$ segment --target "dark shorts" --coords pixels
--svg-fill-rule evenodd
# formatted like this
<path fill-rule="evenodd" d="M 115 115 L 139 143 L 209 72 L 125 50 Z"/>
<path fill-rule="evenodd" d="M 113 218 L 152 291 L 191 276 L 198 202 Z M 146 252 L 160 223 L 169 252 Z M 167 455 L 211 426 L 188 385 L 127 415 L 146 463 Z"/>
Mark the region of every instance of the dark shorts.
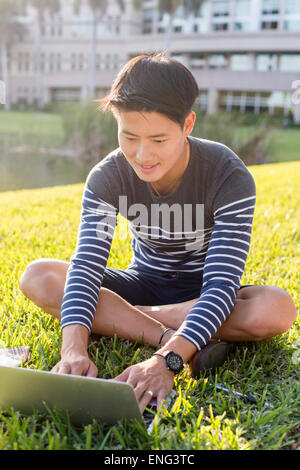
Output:
<path fill-rule="evenodd" d="M 118 294 L 132 305 L 152 305 L 150 306 L 178 303 L 194 299 L 200 297 L 202 282 L 202 273 L 186 273 L 182 272 L 170 273 L 162 273 L 145 270 L 129 268 L 124 270 L 113 268 L 106 268 L 103 277 L 102 286 Z M 240 289 L 250 286 L 251 285 L 243 285 Z"/>

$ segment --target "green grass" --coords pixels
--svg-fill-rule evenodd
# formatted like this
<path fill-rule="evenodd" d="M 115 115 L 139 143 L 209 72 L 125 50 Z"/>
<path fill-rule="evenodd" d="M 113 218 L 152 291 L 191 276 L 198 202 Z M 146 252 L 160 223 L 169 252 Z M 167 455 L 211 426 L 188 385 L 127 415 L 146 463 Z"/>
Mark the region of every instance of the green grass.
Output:
<path fill-rule="evenodd" d="M 268 157 L 268 162 L 275 163 L 277 162 L 300 161 L 300 154 L 299 150 L 300 146 L 300 128 L 295 128 L 285 129 L 277 127 L 274 127 L 271 131 L 266 141 L 270 144 L 270 154 Z M 237 141 L 245 141 L 253 135 L 255 131 L 255 126 L 250 125 L 248 126 L 243 125 L 236 128 L 236 137 Z"/>
<path fill-rule="evenodd" d="M 300 128 L 296 129 L 290 129 L 286 130 L 282 129 L 277 129 L 272 132 L 272 137 L 274 138 L 273 147 L 272 159 L 274 162 L 295 161 L 300 160 Z"/>
<path fill-rule="evenodd" d="M 142 425 L 132 422 L 123 422 L 111 427 L 94 421 L 90 426 L 73 427 L 68 420 L 55 415 L 50 416 L 37 414 L 28 417 L 14 411 L 4 410 L 0 413 L 0 449 L 179 449 L 287 449 L 300 438 L 300 401 L 299 368 L 294 361 L 299 339 L 300 319 L 288 332 L 271 340 L 241 345 L 217 371 L 216 375 L 203 374 L 198 381 L 191 378 L 188 366 L 176 379 L 177 398 L 170 409 L 162 411 L 162 419 L 149 437 Z M 0 197 L 0 259 L 1 263 L 0 280 L 0 341 L 2 347 L 30 345 L 32 357 L 26 367 L 45 370 L 50 370 L 60 358 L 61 336 L 59 323 L 22 295 L 18 285 L 18 280 L 29 261 L 39 258 L 55 258 L 68 261 L 75 249 L 83 184 L 70 186 L 2 193 Z M 251 247 L 242 283 L 274 285 L 284 288 L 291 294 L 299 309 L 299 219 L 300 195 L 299 190 L 300 162 L 248 167 L 257 182 L 257 202 Z M 153 348 L 137 346 L 128 341 L 105 337 L 89 346 L 90 357 L 97 365 L 100 377 L 112 378 L 130 364 L 142 361 L 153 353 Z M 114 237 L 109 265 L 125 269 L 131 257 L 130 241 Z M 242 392 L 248 392 L 260 398 L 257 405 L 242 402 L 233 395 L 228 397 L 216 392 L 215 382 L 221 382 Z M 273 402 L 274 409 L 264 407 L 264 401 Z"/>
<path fill-rule="evenodd" d="M 62 137 L 63 133 L 61 116 L 55 114 L 31 112 L 8 112 L 0 111 L 0 133 L 22 135 L 51 136 Z"/>

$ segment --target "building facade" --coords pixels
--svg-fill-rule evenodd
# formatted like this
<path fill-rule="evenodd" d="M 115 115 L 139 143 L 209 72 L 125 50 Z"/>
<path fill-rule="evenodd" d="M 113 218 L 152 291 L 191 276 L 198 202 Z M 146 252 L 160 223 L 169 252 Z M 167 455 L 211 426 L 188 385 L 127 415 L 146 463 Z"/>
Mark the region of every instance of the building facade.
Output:
<path fill-rule="evenodd" d="M 116 0 L 109 1 L 106 13 L 98 20 L 93 37 L 93 16 L 87 0 L 83 1 L 79 12 L 75 12 L 72 0 L 64 0 L 59 12 L 51 16 L 47 11 L 43 22 L 38 24 L 36 11 L 29 7 L 26 18 L 21 19 L 26 28 L 22 40 L 11 45 L 9 52 L 9 92 L 12 103 L 33 103 L 39 100 L 42 105 L 52 102 L 77 101 L 87 102 L 92 70 L 94 75 L 95 95 L 102 96 L 111 85 L 119 69 L 129 58 L 144 52 L 168 50 L 171 55 L 189 67 L 197 80 L 201 93 L 199 101 L 200 109 L 209 113 L 215 113 L 218 109 L 248 111 L 258 114 L 264 111 L 284 116 L 293 114 L 295 122 L 300 122 L 300 32 L 300 0 L 205 0 L 197 13 L 179 5 L 170 24 L 168 14 L 159 12 L 157 0 L 144 0 L 141 10 L 135 10 L 131 0 L 125 0 L 125 10 L 121 11 Z"/>

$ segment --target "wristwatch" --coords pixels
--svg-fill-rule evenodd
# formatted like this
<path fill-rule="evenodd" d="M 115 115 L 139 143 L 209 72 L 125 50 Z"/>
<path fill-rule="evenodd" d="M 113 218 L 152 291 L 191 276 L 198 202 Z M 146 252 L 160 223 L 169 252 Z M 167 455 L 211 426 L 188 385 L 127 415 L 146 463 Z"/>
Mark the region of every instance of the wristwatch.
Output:
<path fill-rule="evenodd" d="M 154 355 L 157 355 L 162 357 L 165 359 L 167 368 L 176 374 L 177 374 L 183 369 L 184 365 L 183 361 L 180 355 L 177 354 L 172 351 L 171 350 L 168 354 L 164 355 L 158 353 L 154 353 Z"/>

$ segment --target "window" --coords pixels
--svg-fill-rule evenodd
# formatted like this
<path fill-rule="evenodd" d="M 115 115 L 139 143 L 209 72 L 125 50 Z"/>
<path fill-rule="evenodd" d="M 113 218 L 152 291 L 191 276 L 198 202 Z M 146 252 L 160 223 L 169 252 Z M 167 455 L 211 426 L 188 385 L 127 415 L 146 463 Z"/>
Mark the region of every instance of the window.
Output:
<path fill-rule="evenodd" d="M 200 111 L 206 112 L 207 111 L 208 103 L 208 94 L 207 90 L 200 90 L 200 93 L 198 97 L 195 102 L 195 106 L 199 106 Z"/>
<path fill-rule="evenodd" d="M 118 53 L 116 53 L 114 54 L 113 63 L 113 67 L 114 69 L 118 69 L 119 67 L 119 57 Z"/>
<path fill-rule="evenodd" d="M 230 1 L 228 0 L 215 0 L 213 4 L 213 16 L 216 17 L 229 16 L 230 5 Z"/>
<path fill-rule="evenodd" d="M 262 14 L 265 15 L 279 14 L 280 12 L 280 0 L 263 0 L 262 5 Z"/>
<path fill-rule="evenodd" d="M 52 53 L 50 53 L 49 62 L 49 71 L 53 71 L 54 69 L 54 54 Z"/>
<path fill-rule="evenodd" d="M 61 88 L 56 88 L 58 89 L 53 89 L 51 90 L 52 100 L 54 102 L 66 102 L 79 101 L 80 99 L 81 90 L 76 88 L 69 88 L 71 89 L 65 88 L 67 89 Z"/>
<path fill-rule="evenodd" d="M 43 71 L 45 70 L 45 53 L 41 53 L 40 56 L 40 70 Z"/>
<path fill-rule="evenodd" d="M 279 66 L 280 71 L 287 72 L 300 72 L 300 54 L 282 54 L 280 58 L 280 68 Z"/>
<path fill-rule="evenodd" d="M 246 31 L 244 32 L 250 31 L 250 23 L 247 21 L 239 21 L 234 23 L 234 30 L 237 31 Z"/>
<path fill-rule="evenodd" d="M 288 20 L 284 22 L 284 29 L 288 31 L 295 32 L 300 31 L 300 19 L 298 20 Z"/>
<path fill-rule="evenodd" d="M 84 54 L 82 53 L 80 53 L 78 57 L 78 68 L 79 70 L 83 70 L 84 68 Z"/>
<path fill-rule="evenodd" d="M 101 54 L 98 53 L 96 54 L 95 67 L 98 72 L 101 68 Z"/>
<path fill-rule="evenodd" d="M 215 23 L 211 25 L 213 26 L 212 27 L 213 31 L 224 31 L 228 30 L 228 23 Z"/>
<path fill-rule="evenodd" d="M 173 27 L 173 31 L 176 33 L 180 33 L 182 30 L 182 26 L 180 25 L 175 26 Z"/>
<path fill-rule="evenodd" d="M 142 30 L 143 34 L 148 34 L 152 32 L 153 22 L 153 16 L 154 10 L 152 9 L 147 9 L 143 11 L 143 25 Z"/>
<path fill-rule="evenodd" d="M 63 22 L 62 18 L 59 18 L 57 30 L 57 35 L 61 37 L 63 34 Z"/>
<path fill-rule="evenodd" d="M 238 17 L 248 17 L 251 13 L 251 5 L 250 0 L 236 0 L 235 9 L 235 16 Z"/>
<path fill-rule="evenodd" d="M 120 25 L 121 19 L 120 15 L 118 15 L 116 16 L 116 20 L 115 31 L 116 35 L 119 35 L 120 33 Z"/>
<path fill-rule="evenodd" d="M 277 58 L 276 54 L 258 54 L 256 57 L 256 70 L 259 71 L 276 71 L 277 67 Z"/>
<path fill-rule="evenodd" d="M 200 110 L 205 112 L 206 110 L 207 112 L 208 102 L 208 93 L 207 91 L 205 92 L 200 91 L 199 102 Z"/>
<path fill-rule="evenodd" d="M 105 69 L 109 70 L 110 69 L 111 61 L 111 57 L 110 53 L 106 53 L 105 60 Z"/>
<path fill-rule="evenodd" d="M 179 5 L 176 9 L 174 14 L 174 18 L 177 19 L 184 19 L 184 9 L 182 5 Z"/>
<path fill-rule="evenodd" d="M 56 69 L 57 71 L 61 71 L 62 63 L 62 57 L 60 53 L 59 52 L 56 56 Z"/>
<path fill-rule="evenodd" d="M 74 53 L 72 53 L 71 58 L 71 70 L 76 70 L 76 65 L 77 61 L 76 58 L 76 54 Z"/>
<path fill-rule="evenodd" d="M 251 70 L 252 68 L 251 59 L 249 55 L 247 54 L 232 54 L 230 60 L 230 69 L 236 71 L 244 71 Z"/>
<path fill-rule="evenodd" d="M 204 0 L 201 5 L 199 9 L 195 14 L 195 18 L 204 18 L 208 16 L 208 12 L 209 2 L 208 0 Z"/>
<path fill-rule="evenodd" d="M 18 99 L 18 103 L 23 104 L 29 103 L 28 102 L 28 91 L 30 91 L 26 88 L 18 87 L 17 90 Z"/>
<path fill-rule="evenodd" d="M 49 58 L 49 71 L 53 72 L 54 71 L 60 71 L 61 69 L 62 61 L 62 57 L 60 53 L 54 54 L 56 53 L 50 53 Z M 44 62 L 43 65 L 44 67 Z"/>
<path fill-rule="evenodd" d="M 276 21 L 263 21 L 261 24 L 261 29 L 264 30 L 273 30 L 278 29 L 278 22 Z"/>
<path fill-rule="evenodd" d="M 29 52 L 19 52 L 18 59 L 18 68 L 19 72 L 29 72 L 30 68 L 30 56 Z"/>
<path fill-rule="evenodd" d="M 96 27 L 96 34 L 97 38 L 100 38 L 102 36 L 103 32 L 102 27 L 103 29 L 103 26 L 101 22 L 99 22 Z"/>
<path fill-rule="evenodd" d="M 261 112 L 266 111 L 270 114 L 286 115 L 289 113 L 290 103 L 290 93 L 277 91 L 271 92 L 253 92 L 247 91 L 243 92 L 237 91 L 220 91 L 220 108 L 230 112 L 233 108 L 242 112 L 253 112 L 258 115 Z"/>
<path fill-rule="evenodd" d="M 299 0 L 286 0 L 285 11 L 286 14 L 300 14 L 300 4 Z"/>
<path fill-rule="evenodd" d="M 71 70 L 84 70 L 85 66 L 85 58 L 83 53 L 78 54 L 74 53 L 72 53 L 71 58 Z"/>
<path fill-rule="evenodd" d="M 203 54 L 193 53 L 190 56 L 190 68 L 193 69 L 201 69 L 205 67 L 205 59 Z"/>
<path fill-rule="evenodd" d="M 112 26 L 112 16 L 110 15 L 108 15 L 107 26 L 107 31 L 108 35 L 112 35 L 113 31 Z"/>
<path fill-rule="evenodd" d="M 23 62 L 23 56 L 22 52 L 19 52 L 18 57 L 18 71 L 21 72 L 22 72 Z"/>
<path fill-rule="evenodd" d="M 187 55 L 183 54 L 172 53 L 172 58 L 184 64 L 184 65 L 188 67 L 189 66 L 188 59 Z"/>
<path fill-rule="evenodd" d="M 224 54 L 213 54 L 209 56 L 208 62 L 209 68 L 213 69 L 218 68 L 226 68 L 227 64 L 227 62 L 226 58 Z"/>
<path fill-rule="evenodd" d="M 83 16 L 78 16 L 74 15 L 73 17 L 72 26 L 72 36 L 75 37 L 82 37 L 85 35 L 86 31 L 86 18 Z"/>

